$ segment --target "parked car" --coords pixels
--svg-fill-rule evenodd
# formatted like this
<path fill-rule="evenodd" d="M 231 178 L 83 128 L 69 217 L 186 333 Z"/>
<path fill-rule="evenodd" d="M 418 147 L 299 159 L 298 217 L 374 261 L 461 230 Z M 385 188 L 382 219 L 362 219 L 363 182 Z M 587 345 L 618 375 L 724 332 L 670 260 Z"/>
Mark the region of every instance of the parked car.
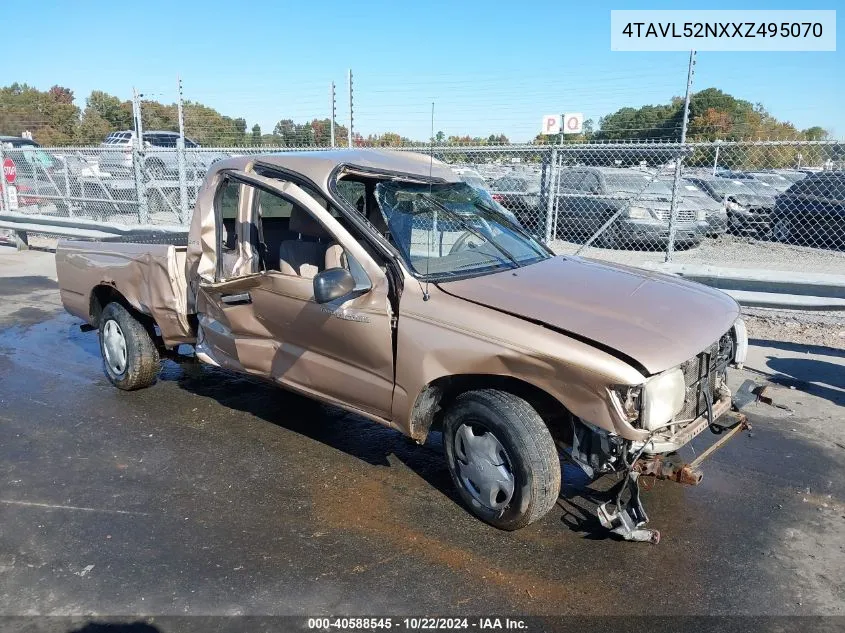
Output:
<path fill-rule="evenodd" d="M 774 198 L 760 195 L 748 187 L 743 180 L 735 180 L 702 173 L 688 173 L 685 178 L 709 194 L 713 199 L 724 203 L 727 211 L 729 232 L 737 234 L 748 234 L 764 237 L 769 234 L 769 215 L 774 205 Z"/>
<path fill-rule="evenodd" d="M 845 171 L 827 171 L 808 176 L 795 184 L 778 197 L 771 215 L 772 239 L 783 242 L 795 242 L 823 248 L 842 248 L 845 243 Z"/>
<path fill-rule="evenodd" d="M 0 141 L 4 147 L 4 158 L 14 161 L 16 174 L 15 187 L 18 205 L 24 207 L 39 205 L 39 211 L 44 212 L 66 209 L 65 202 L 56 199 L 65 194 L 65 179 L 60 162 L 37 143 L 29 139 L 17 137 L 0 137 Z"/>
<path fill-rule="evenodd" d="M 807 176 L 807 173 L 801 171 L 789 169 L 775 169 L 771 172 L 777 174 L 785 178 L 793 183 L 797 182 L 803 179 Z"/>
<path fill-rule="evenodd" d="M 40 147 L 40 144 L 31 139 L 24 137 L 0 135 L 0 142 L 5 148 L 14 149 L 19 149 L 23 147 Z"/>
<path fill-rule="evenodd" d="M 178 173 L 178 156 L 175 150 L 179 136 L 178 132 L 162 131 L 150 131 L 143 134 L 142 168 L 148 178 L 161 179 L 176 178 Z M 133 177 L 133 147 L 136 136 L 134 130 L 111 132 L 101 144 L 102 150 L 99 157 L 99 169 L 113 177 Z M 219 152 L 185 151 L 186 169 L 192 173 L 204 175 L 210 165 L 228 155 Z M 185 149 L 194 151 L 201 146 L 194 141 L 185 137 Z"/>
<path fill-rule="evenodd" d="M 491 198 L 512 212 L 521 224 L 533 231 L 541 229 L 545 226 L 545 213 L 540 212 L 541 200 L 541 189 L 539 177 L 514 173 L 496 179 L 490 186 Z"/>
<path fill-rule="evenodd" d="M 462 181 L 472 186 L 480 189 L 489 190 L 489 185 L 479 172 L 473 169 L 465 167 L 452 167 L 453 171 L 457 174 Z"/>
<path fill-rule="evenodd" d="M 558 185 L 558 232 L 573 236 L 586 237 L 593 235 L 619 210 L 623 212 L 596 237 L 598 245 L 607 248 L 627 248 L 663 244 L 669 239 L 672 186 L 643 170 L 602 167 L 573 167 L 562 170 Z M 694 246 L 700 243 L 699 223 L 705 221 L 704 210 L 695 208 L 681 201 L 677 207 L 675 244 L 680 247 Z"/>
<path fill-rule="evenodd" d="M 160 370 L 160 358 L 183 344 L 194 344 L 199 362 L 254 375 L 400 431 L 422 444 L 433 428 L 442 429 L 447 465 L 460 497 L 477 517 L 501 529 L 516 530 L 540 518 L 557 503 L 561 482 L 559 446 L 592 480 L 610 472 L 620 474 L 616 500 L 599 508 L 601 524 L 627 539 L 657 541 L 638 498 L 637 472 L 694 484 L 702 477 L 697 467 L 679 462 L 676 451 L 708 428 L 715 432 L 738 426 L 725 378 L 727 365 L 742 362 L 747 344 L 737 302 L 719 291 L 671 276 L 570 257 L 559 257 L 517 228 L 499 222 L 473 190 L 442 163 L 414 153 L 352 150 L 282 153 L 231 158 L 213 165 L 198 196 L 187 246 L 62 241 L 55 255 L 60 293 L 65 309 L 98 330 L 105 375 L 118 388 L 129 391 L 153 385 Z M 420 224 L 437 233 L 444 225 L 463 227 L 462 237 L 447 250 L 437 234 L 427 236 L 430 247 L 420 256 Z M 339 193 L 338 181 L 353 181 L 369 202 L 365 214 Z"/>
<path fill-rule="evenodd" d="M 714 237 L 726 233 L 728 224 L 727 213 L 724 202 L 718 202 L 688 179 L 681 179 L 679 194 L 682 196 L 682 203 L 696 212 L 697 218 L 703 210 L 705 221 L 699 224 L 699 232 L 710 237 Z M 670 174 L 657 176 L 661 180 L 666 182 L 669 187 L 673 186 L 674 175 Z"/>
<path fill-rule="evenodd" d="M 781 193 L 794 184 L 794 181 L 780 174 L 773 172 L 759 171 L 744 172 L 756 180 L 766 184 L 775 189 L 777 193 Z"/>
<path fill-rule="evenodd" d="M 737 180 L 757 195 L 764 198 L 770 198 L 773 205 L 775 196 L 780 192 L 776 188 L 748 174 L 741 174 L 739 177 L 726 175 L 717 175 L 718 177 L 733 180 Z"/>

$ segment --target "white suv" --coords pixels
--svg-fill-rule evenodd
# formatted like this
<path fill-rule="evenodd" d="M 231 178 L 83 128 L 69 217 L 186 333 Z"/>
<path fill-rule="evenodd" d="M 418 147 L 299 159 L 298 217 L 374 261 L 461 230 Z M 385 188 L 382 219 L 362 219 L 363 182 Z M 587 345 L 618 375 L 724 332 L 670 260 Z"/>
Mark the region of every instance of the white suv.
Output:
<path fill-rule="evenodd" d="M 171 131 L 152 131 L 143 133 L 142 168 L 147 177 L 158 179 L 175 177 L 178 171 L 178 158 L 175 151 L 179 134 Z M 119 177 L 129 177 L 133 171 L 132 151 L 136 135 L 132 130 L 111 132 L 101 144 L 103 149 L 99 157 L 100 170 L 112 176 Z M 224 157 L 224 154 L 207 152 L 188 152 L 185 157 L 188 170 L 195 172 L 202 172 L 196 175 L 201 178 L 212 163 Z M 195 141 L 185 138 L 185 150 L 195 149 L 201 147 Z"/>

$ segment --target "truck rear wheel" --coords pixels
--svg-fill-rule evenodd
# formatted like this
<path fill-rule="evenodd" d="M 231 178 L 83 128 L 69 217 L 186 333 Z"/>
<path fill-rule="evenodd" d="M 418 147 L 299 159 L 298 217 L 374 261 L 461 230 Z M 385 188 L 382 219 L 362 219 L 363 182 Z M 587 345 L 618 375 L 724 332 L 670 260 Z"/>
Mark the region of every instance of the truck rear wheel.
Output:
<path fill-rule="evenodd" d="M 555 444 L 548 429 L 540 416 L 528 402 L 510 393 L 490 389 L 467 392 L 459 396 L 447 411 L 444 418 L 444 443 L 449 471 L 462 499 L 476 517 L 500 529 L 517 530 L 544 516 L 555 505 L 561 486 L 560 461 Z"/>
<path fill-rule="evenodd" d="M 147 329 L 121 303 L 111 302 L 104 309 L 99 320 L 99 332 L 100 348 L 104 363 L 104 371 L 113 385 L 124 390 L 134 390 L 147 387 L 154 383 L 160 369 L 160 360 L 158 351 Z"/>

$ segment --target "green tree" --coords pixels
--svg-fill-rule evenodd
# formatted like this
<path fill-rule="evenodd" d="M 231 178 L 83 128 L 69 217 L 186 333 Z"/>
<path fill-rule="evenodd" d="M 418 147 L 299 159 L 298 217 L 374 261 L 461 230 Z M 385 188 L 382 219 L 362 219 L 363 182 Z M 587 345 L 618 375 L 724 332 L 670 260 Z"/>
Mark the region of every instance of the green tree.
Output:
<path fill-rule="evenodd" d="M 117 97 L 108 94 L 104 92 L 95 90 L 90 95 L 86 101 L 87 106 L 85 110 L 90 109 L 107 122 L 112 131 L 123 130 L 134 128 L 133 122 L 132 106 L 130 101 L 122 101 Z"/>
<path fill-rule="evenodd" d="M 256 123 L 252 128 L 252 135 L 251 144 L 254 146 L 258 146 L 262 145 L 262 137 L 260 125 Z"/>
<path fill-rule="evenodd" d="M 15 83 L 7 87 L 0 88 L 0 134 L 8 134 L 18 136 L 27 131 L 32 133 L 34 139 L 44 145 L 59 145 L 73 142 L 75 130 L 79 122 L 80 110 L 73 103 L 73 92 L 58 85 L 47 91 L 41 91 L 27 85 Z"/>
<path fill-rule="evenodd" d="M 803 134 L 806 139 L 812 141 L 828 140 L 830 136 L 829 132 L 825 129 L 819 126 L 814 126 L 807 129 L 803 130 Z"/>

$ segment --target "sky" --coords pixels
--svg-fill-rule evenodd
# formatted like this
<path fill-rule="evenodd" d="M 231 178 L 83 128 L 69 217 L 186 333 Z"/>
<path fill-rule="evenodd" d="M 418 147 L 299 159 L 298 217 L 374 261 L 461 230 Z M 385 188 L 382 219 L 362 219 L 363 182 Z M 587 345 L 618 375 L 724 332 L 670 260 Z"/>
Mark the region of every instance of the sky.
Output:
<path fill-rule="evenodd" d="M 435 130 L 450 135 L 506 134 L 512 141 L 528 141 L 538 133 L 543 114 L 578 111 L 595 120 L 621 107 L 663 103 L 685 92 L 688 52 L 610 52 L 610 9 L 645 9 L 838 9 L 842 1 L 823 0 L 809 6 L 778 0 L 766 2 L 632 2 L 617 4 L 486 0 L 393 2 L 382 0 L 348 2 L 173 0 L 115 1 L 8 0 L 0 17 L 5 62 L 0 70 L 0 86 L 20 81 L 44 90 L 57 83 L 72 89 L 81 108 L 91 90 L 101 90 L 128 99 L 135 87 L 149 98 L 172 104 L 177 96 L 177 75 L 182 77 L 185 98 L 207 104 L 224 114 L 260 124 L 266 134 L 283 117 L 300 122 L 330 116 L 330 82 L 337 85 L 337 121 L 349 124 L 347 71 L 353 71 L 354 129 L 364 135 L 392 130 L 416 140 L 430 137 L 432 102 Z M 697 56 L 693 90 L 714 87 L 763 106 L 773 115 L 803 128 L 821 124 L 836 138 L 845 138 L 845 57 L 841 44 L 837 52 L 701 52 Z"/>

